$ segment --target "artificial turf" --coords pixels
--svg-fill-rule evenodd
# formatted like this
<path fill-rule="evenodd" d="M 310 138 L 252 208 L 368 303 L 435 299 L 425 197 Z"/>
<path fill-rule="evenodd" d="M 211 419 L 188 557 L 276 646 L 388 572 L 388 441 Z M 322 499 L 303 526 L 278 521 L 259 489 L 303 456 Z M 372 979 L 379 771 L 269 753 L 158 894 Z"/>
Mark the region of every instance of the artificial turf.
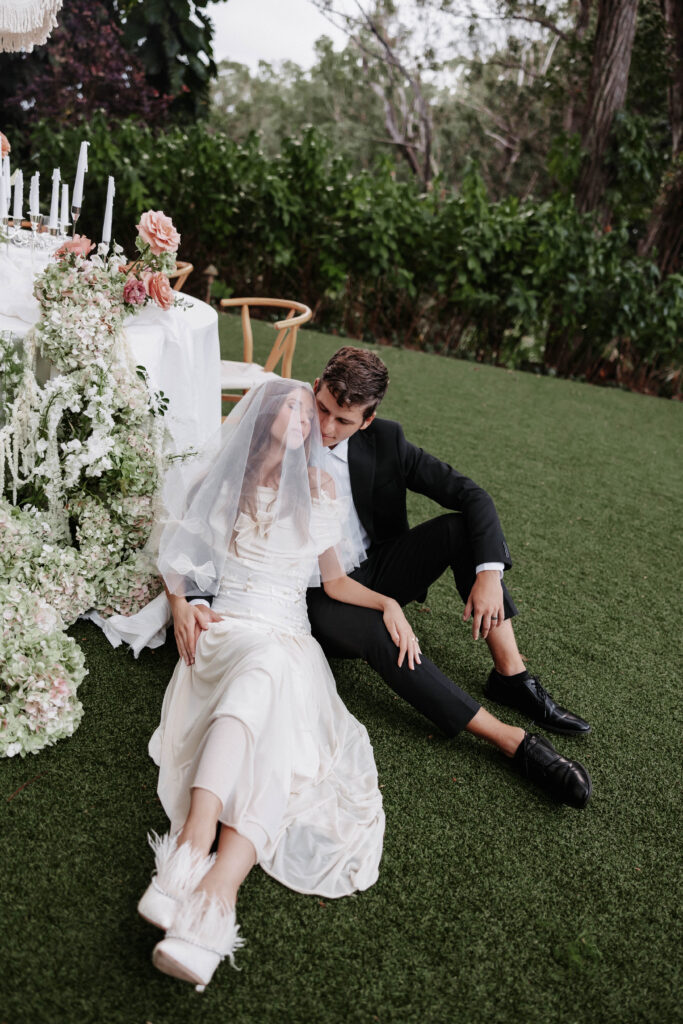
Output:
<path fill-rule="evenodd" d="M 680 814 L 680 610 L 681 406 L 663 400 L 382 347 L 392 380 L 382 415 L 402 420 L 408 437 L 480 482 L 495 497 L 515 565 L 506 579 L 522 613 L 515 624 L 521 651 L 555 697 L 591 721 L 594 732 L 584 740 L 556 739 L 558 749 L 585 762 L 593 777 L 594 795 L 584 812 L 557 806 L 510 772 L 499 754 L 467 734 L 451 741 L 390 692 L 363 662 L 333 662 L 340 692 L 373 741 L 388 821 L 379 881 L 371 890 L 336 902 L 294 894 L 255 869 L 243 887 L 238 916 L 247 945 L 238 955 L 240 973 L 223 964 L 204 994 L 154 971 L 149 957 L 158 934 L 135 914 L 136 902 L 148 882 L 152 861 L 145 833 L 167 827 L 155 793 L 157 770 L 145 752 L 176 657 L 172 641 L 135 661 L 125 649 L 113 650 L 93 625 L 79 622 L 71 631 L 85 649 L 89 673 L 80 691 L 86 717 L 74 737 L 36 756 L 0 761 L 2 891 L 1 912 L 0 1024 L 201 1024 L 335 1024 L 346 1023 L 574 1024 L 680 1021 L 679 822 Z M 426 606 L 407 609 L 423 648 L 459 684 L 478 697 L 490 666 L 485 645 L 471 640 L 452 581 L 445 577 L 431 589 Z M 311 381 L 341 340 L 306 330 L 300 336 L 293 370 Z M 225 353 L 238 355 L 237 320 L 220 320 Z M 412 495 L 409 512 L 414 523 L 435 513 L 430 501 Z M 257 354 L 272 335 L 257 325 Z M 527 724 L 512 711 L 505 718 Z"/>

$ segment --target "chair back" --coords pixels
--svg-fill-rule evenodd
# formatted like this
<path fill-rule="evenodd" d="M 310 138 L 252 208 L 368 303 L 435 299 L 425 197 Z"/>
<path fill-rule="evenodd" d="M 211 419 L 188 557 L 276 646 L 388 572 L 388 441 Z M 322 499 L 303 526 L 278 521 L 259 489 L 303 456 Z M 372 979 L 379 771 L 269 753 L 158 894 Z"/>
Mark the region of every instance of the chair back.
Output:
<path fill-rule="evenodd" d="M 193 264 L 185 261 L 177 261 L 175 270 L 168 274 L 169 280 L 175 281 L 173 289 L 177 291 L 181 290 L 190 274 L 194 269 Z"/>
<path fill-rule="evenodd" d="M 296 343 L 298 327 L 312 319 L 312 310 L 304 304 L 294 300 L 252 297 L 253 298 L 230 298 L 219 301 L 221 309 L 240 307 L 243 338 L 243 358 L 245 363 L 253 363 L 253 335 L 251 325 L 250 308 L 257 307 L 287 309 L 287 317 L 271 325 L 278 333 L 263 368 L 266 373 L 275 372 L 275 367 L 282 361 L 281 377 L 291 378 L 292 364 Z"/>

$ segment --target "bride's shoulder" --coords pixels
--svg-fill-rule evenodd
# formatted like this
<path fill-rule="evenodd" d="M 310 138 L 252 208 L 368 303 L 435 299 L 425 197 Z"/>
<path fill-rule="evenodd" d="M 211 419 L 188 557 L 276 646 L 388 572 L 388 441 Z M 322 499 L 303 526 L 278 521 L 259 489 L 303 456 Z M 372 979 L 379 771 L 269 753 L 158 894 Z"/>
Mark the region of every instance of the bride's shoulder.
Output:
<path fill-rule="evenodd" d="M 334 482 L 332 476 L 324 471 L 314 467 L 309 467 L 308 471 L 309 477 L 309 484 L 312 498 L 320 500 L 326 498 L 334 501 L 336 496 Z"/>

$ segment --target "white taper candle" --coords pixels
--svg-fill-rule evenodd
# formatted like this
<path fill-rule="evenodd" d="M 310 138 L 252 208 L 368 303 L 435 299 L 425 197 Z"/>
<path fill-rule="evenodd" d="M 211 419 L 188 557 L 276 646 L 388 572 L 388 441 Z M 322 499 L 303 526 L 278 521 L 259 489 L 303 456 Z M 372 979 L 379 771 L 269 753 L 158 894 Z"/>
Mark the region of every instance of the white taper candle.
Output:
<path fill-rule="evenodd" d="M 115 184 L 113 176 L 109 176 L 104 220 L 102 234 L 102 242 L 108 246 L 111 240 L 112 219 L 113 207 L 113 203 L 115 192 Z"/>
<path fill-rule="evenodd" d="M 21 169 L 18 169 L 15 174 L 14 193 L 13 219 L 16 226 L 19 226 L 23 217 L 23 173 Z"/>
<path fill-rule="evenodd" d="M 56 230 L 58 226 L 59 189 L 60 181 L 60 168 L 54 168 L 52 175 L 52 189 L 50 215 L 48 227 Z"/>
<path fill-rule="evenodd" d="M 65 230 L 65 226 L 70 223 L 69 218 L 69 187 L 67 183 L 62 183 L 61 190 L 61 212 L 60 219 L 63 231 Z"/>
<path fill-rule="evenodd" d="M 39 172 L 35 172 L 32 177 L 30 186 L 29 209 L 32 216 L 39 214 L 39 181 L 40 177 Z"/>
<path fill-rule="evenodd" d="M 86 141 L 82 141 L 80 148 L 76 176 L 73 192 L 72 203 L 73 207 L 78 208 L 82 207 L 84 176 L 88 168 L 87 155 L 87 151 L 89 143 Z"/>

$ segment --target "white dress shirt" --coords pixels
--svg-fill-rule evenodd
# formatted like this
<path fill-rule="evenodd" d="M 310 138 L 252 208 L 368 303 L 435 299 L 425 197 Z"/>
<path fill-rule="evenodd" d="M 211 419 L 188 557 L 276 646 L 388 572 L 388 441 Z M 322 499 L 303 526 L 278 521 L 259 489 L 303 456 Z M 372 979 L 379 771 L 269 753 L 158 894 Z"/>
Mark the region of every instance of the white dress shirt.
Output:
<path fill-rule="evenodd" d="M 331 448 L 325 448 L 326 458 L 324 467 L 333 479 L 335 487 L 336 496 L 342 498 L 348 498 L 352 515 L 357 523 L 363 546 L 367 552 L 372 542 L 359 518 L 353 502 L 348 464 L 348 437 Z"/>

